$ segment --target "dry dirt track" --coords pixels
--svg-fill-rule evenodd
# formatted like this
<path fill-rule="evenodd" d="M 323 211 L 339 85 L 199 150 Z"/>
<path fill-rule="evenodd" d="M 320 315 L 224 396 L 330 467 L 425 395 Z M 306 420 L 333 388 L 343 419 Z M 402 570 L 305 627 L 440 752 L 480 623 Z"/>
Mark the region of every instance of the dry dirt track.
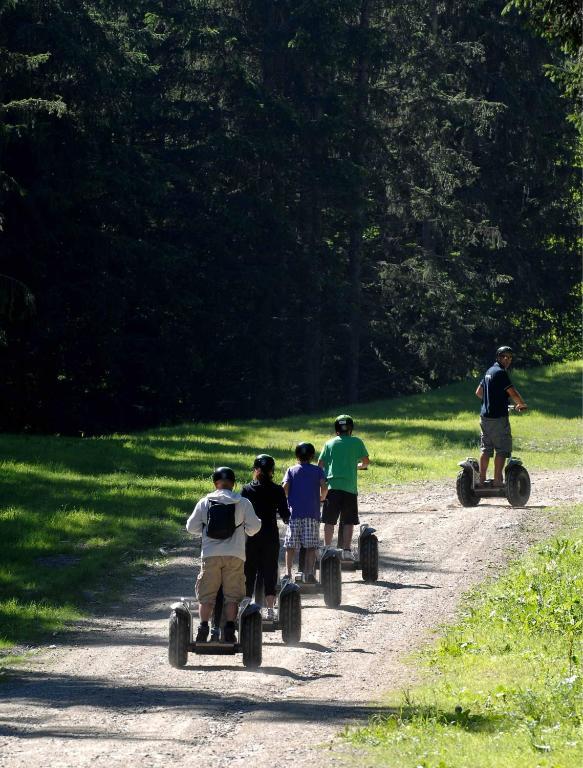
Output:
<path fill-rule="evenodd" d="M 244 671 L 239 657 L 189 657 L 189 665 L 181 671 L 168 667 L 166 652 L 168 606 L 178 595 L 191 594 L 194 573 L 190 546 L 171 552 L 166 563 L 131 583 L 126 603 L 85 623 L 74 637 L 55 641 L 57 647 L 41 653 L 0 687 L 0 766 L 36 768 L 128 766 L 236 766 L 252 763 L 255 768 L 266 768 L 292 760 L 295 767 L 337 764 L 340 758 L 334 747 L 314 754 L 309 745 L 329 744 L 341 727 L 377 711 L 375 702 L 386 689 L 405 686 L 413 673 L 401 661 L 403 654 L 430 637 L 430 630 L 451 617 L 464 590 L 499 566 L 511 551 L 517 552 L 548 529 L 544 507 L 581 500 L 582 471 L 533 474 L 533 492 L 527 509 L 514 509 L 496 499 L 469 510 L 458 506 L 451 486 L 443 484 L 410 486 L 361 497 L 362 518 L 376 526 L 380 534 L 381 567 L 378 585 L 363 585 L 357 573 L 345 573 L 341 609 L 324 609 L 321 596 L 303 597 L 303 641 L 299 647 L 285 648 L 279 634 L 265 635 L 263 667 L 258 671 Z"/>

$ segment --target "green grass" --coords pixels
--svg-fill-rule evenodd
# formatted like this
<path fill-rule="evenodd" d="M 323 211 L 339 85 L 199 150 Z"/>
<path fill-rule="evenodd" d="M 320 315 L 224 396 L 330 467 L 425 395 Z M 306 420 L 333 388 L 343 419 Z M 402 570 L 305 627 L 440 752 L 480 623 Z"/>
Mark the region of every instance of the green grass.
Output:
<path fill-rule="evenodd" d="M 358 434 L 365 439 L 373 461 L 371 469 L 358 477 L 362 488 L 384 489 L 392 484 L 456 476 L 457 460 L 478 452 L 478 402 L 473 394 L 477 382 L 469 381 L 421 395 L 348 407 L 310 416 L 297 416 L 275 421 L 252 421 L 215 424 L 189 424 L 135 434 L 86 439 L 13 435 L 0 435 L 0 645 L 33 642 L 60 628 L 87 608 L 87 602 L 108 601 L 139 563 L 156 554 L 158 547 L 176 540 L 196 500 L 208 491 L 211 468 L 222 463 L 233 467 L 242 481 L 249 479 L 252 460 L 257 453 L 270 452 L 276 459 L 279 476 L 293 460 L 293 448 L 299 440 L 311 440 L 319 449 L 330 434 L 334 414 L 347 409 L 356 419 Z M 512 420 L 517 452 L 530 468 L 556 468 L 580 464 L 582 439 L 580 412 L 581 363 L 573 362 L 515 373 L 513 377 L 533 411 Z"/>
<path fill-rule="evenodd" d="M 582 505 L 571 508 L 569 532 L 534 548 L 510 568 L 507 574 L 484 589 L 483 585 L 469 596 L 462 621 L 446 630 L 437 647 L 420 655 L 425 683 L 404 695 L 400 704 L 395 696 L 388 698 L 386 714 L 375 717 L 367 727 L 345 733 L 344 739 L 355 748 L 359 765 L 379 765 L 394 768 L 579 768 L 583 762 L 583 510 Z"/>

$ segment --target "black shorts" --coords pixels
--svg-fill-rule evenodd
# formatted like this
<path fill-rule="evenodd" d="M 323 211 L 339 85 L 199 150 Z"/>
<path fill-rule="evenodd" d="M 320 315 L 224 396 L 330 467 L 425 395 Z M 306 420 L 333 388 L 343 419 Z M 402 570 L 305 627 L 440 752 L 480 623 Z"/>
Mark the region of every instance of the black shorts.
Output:
<path fill-rule="evenodd" d="M 331 489 L 328 493 L 323 506 L 322 517 L 322 523 L 336 525 L 339 518 L 341 523 L 349 525 L 359 523 L 357 495 L 346 491 Z"/>

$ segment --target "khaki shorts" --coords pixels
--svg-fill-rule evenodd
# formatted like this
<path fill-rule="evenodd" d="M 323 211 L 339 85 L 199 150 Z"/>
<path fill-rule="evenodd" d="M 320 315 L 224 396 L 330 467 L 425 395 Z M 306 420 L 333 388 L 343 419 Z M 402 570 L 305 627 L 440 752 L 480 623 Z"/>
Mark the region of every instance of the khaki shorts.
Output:
<path fill-rule="evenodd" d="M 512 440 L 510 424 L 508 417 L 493 418 L 481 417 L 480 423 L 481 429 L 481 442 L 480 440 L 481 453 L 491 457 L 494 455 L 494 449 L 499 456 L 509 458 L 512 452 Z"/>
<path fill-rule="evenodd" d="M 222 584 L 225 603 L 239 603 L 245 595 L 244 561 L 234 556 L 212 556 L 214 557 L 203 558 L 201 568 L 196 581 L 196 596 L 200 603 L 211 604 L 215 603 L 217 593 Z"/>

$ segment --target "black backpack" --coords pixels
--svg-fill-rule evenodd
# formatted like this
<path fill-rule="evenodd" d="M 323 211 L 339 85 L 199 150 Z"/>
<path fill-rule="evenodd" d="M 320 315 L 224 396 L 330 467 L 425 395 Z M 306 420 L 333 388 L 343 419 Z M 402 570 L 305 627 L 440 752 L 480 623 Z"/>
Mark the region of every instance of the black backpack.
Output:
<path fill-rule="evenodd" d="M 231 537 L 239 526 L 235 525 L 235 514 L 236 504 L 223 504 L 215 500 L 209 499 L 208 504 L 206 529 L 206 533 L 209 538 L 220 540 L 225 540 Z"/>

